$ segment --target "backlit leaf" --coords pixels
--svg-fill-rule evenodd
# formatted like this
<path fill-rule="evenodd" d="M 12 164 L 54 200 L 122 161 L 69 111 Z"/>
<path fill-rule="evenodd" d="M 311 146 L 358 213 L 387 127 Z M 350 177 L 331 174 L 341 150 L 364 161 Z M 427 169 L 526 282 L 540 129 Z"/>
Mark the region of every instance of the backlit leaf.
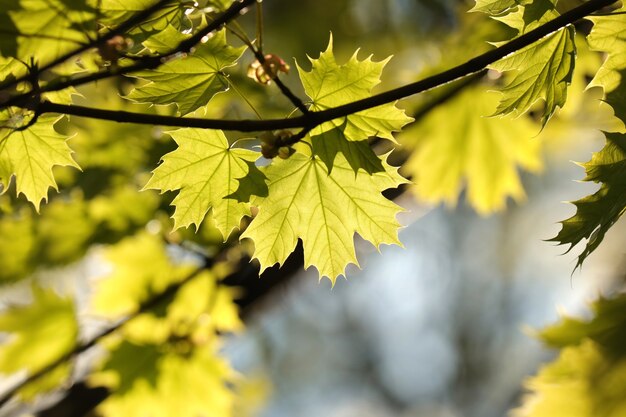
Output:
<path fill-rule="evenodd" d="M 167 105 L 175 103 L 183 116 L 207 104 L 214 95 L 227 89 L 228 85 L 222 70 L 233 65 L 242 54 L 247 47 L 233 48 L 226 43 L 225 29 L 216 33 L 205 43 L 200 43 L 191 55 L 169 61 L 154 70 L 139 72 L 133 75 L 139 78 L 150 81 L 148 84 L 138 87 L 131 91 L 127 98 L 137 102 Z"/>
<path fill-rule="evenodd" d="M 563 107 L 567 97 L 567 88 L 571 82 L 575 63 L 576 48 L 574 39 L 576 34 L 573 26 L 567 26 L 518 51 L 496 62 L 488 67 L 503 72 L 510 72 L 514 73 L 510 82 L 501 90 L 503 95 L 494 115 L 504 115 L 512 113 L 516 115 L 525 113 L 540 99 L 545 102 L 545 108 L 542 113 L 542 125 L 546 124 L 557 108 Z M 551 0 L 534 0 L 532 3 L 498 19 L 519 31 L 519 35 L 526 33 L 540 24 L 559 16 Z"/>
<path fill-rule="evenodd" d="M 7 57 L 15 57 L 29 64 L 32 56 L 38 65 L 45 64 L 79 46 L 89 43 L 91 37 L 95 37 L 95 31 L 94 12 L 86 0 L 0 0 L 0 55 Z"/>
<path fill-rule="evenodd" d="M 145 189 L 157 189 L 162 191 L 181 190 L 172 203 L 176 208 L 174 215 L 175 228 L 186 227 L 192 224 L 199 226 L 210 209 L 216 225 L 226 239 L 233 229 L 238 227 L 242 217 L 250 214 L 249 205 L 226 197 L 234 193 L 239 188 L 237 179 L 247 175 L 249 168 L 248 162 L 254 162 L 261 154 L 246 149 L 230 148 L 225 136 L 221 131 L 194 129 L 180 129 L 169 133 L 180 146 L 176 150 L 164 156 L 161 165 L 154 170 L 152 178 L 146 185 Z"/>
<path fill-rule="evenodd" d="M 318 269 L 320 277 L 327 276 L 334 283 L 337 276 L 345 274 L 345 267 L 350 263 L 358 264 L 355 253 L 354 240 L 355 232 L 376 246 L 383 244 L 399 244 L 397 233 L 399 226 L 395 216 L 403 209 L 380 195 L 383 190 L 396 187 L 406 181 L 385 163 L 386 171 L 370 175 L 359 170 L 356 175 L 343 156 L 338 156 L 330 174 L 321 159 L 297 152 L 286 160 L 275 160 L 264 172 L 268 179 L 269 197 L 253 199 L 253 204 L 258 205 L 259 212 L 241 237 L 253 239 L 255 246 L 254 257 L 260 261 L 262 271 L 277 263 L 282 264 L 295 247 L 298 239 L 301 239 L 304 247 L 305 267 L 313 265 Z"/>
<path fill-rule="evenodd" d="M 69 166 L 78 167 L 71 155 L 71 151 L 66 142 L 68 138 L 54 131 L 54 125 L 59 119 L 58 117 L 44 116 L 40 117 L 35 124 L 22 131 L 11 128 L 15 117 L 2 119 L 0 115 L 0 122 L 4 123 L 0 127 L 0 183 L 3 193 L 8 188 L 10 179 L 15 176 L 17 194 L 22 194 L 39 210 L 41 200 L 47 200 L 48 191 L 49 187 L 57 188 L 52 170 L 52 166 Z"/>
<path fill-rule="evenodd" d="M 532 0 L 476 0 L 476 4 L 470 11 L 487 13 L 491 15 L 499 15 L 510 12 L 512 8 L 532 2 Z"/>
<path fill-rule="evenodd" d="M 411 189 L 420 200 L 432 203 L 444 203 L 450 206 L 456 205 L 460 193 L 465 187 L 468 203 L 483 215 L 506 208 L 507 197 L 521 202 L 525 197 L 519 174 L 518 167 L 535 172 L 541 169 L 542 164 L 540 156 L 541 143 L 536 137 L 536 128 L 524 118 L 490 118 L 482 116 L 492 111 L 498 100 L 497 95 L 485 92 L 484 87 L 468 88 L 443 107 L 437 108 L 400 136 L 401 143 L 413 152 L 404 167 L 415 183 Z"/>
<path fill-rule="evenodd" d="M 554 416 L 583 417 L 622 417 L 626 411 L 626 358 L 623 347 L 626 340 L 626 316 L 624 312 L 626 297 L 622 294 L 612 299 L 601 299 L 593 305 L 593 317 L 589 320 L 565 317 L 563 321 L 540 332 L 539 337 L 550 345 L 562 348 L 560 355 L 555 361 L 543 367 L 536 376 L 529 379 L 525 384 L 530 393 L 524 398 L 523 405 L 511 414 L 515 417 L 550 417 Z"/>
<path fill-rule="evenodd" d="M 371 56 L 361 61 L 357 57 L 358 50 L 346 64 L 338 65 L 333 54 L 333 42 L 331 37 L 327 48 L 317 60 L 309 58 L 312 64 L 312 69 L 308 72 L 297 66 L 307 96 L 311 98 L 311 110 L 320 111 L 370 96 L 373 88 L 379 83 L 382 70 L 390 58 L 377 62 L 373 61 Z M 322 124 L 311 131 L 312 142 L 316 148 L 323 147 L 327 156 L 342 153 L 356 172 L 360 166 L 370 173 L 381 168 L 379 163 L 374 162 L 376 157 L 371 150 L 361 147 L 355 152 L 354 147 L 344 142 L 349 141 L 361 142 L 373 135 L 394 141 L 392 132 L 398 131 L 413 119 L 397 108 L 394 102 L 371 109 L 366 110 Z M 333 163 L 332 157 L 324 157 L 324 162 L 330 167 Z M 361 165 L 364 159 L 369 163 Z M 321 141 L 326 142 L 322 145 L 317 145 Z"/>
<path fill-rule="evenodd" d="M 606 100 L 613 108 L 616 116 L 626 125 L 626 5 L 622 5 L 622 7 L 605 16 L 594 16 L 589 18 L 595 23 L 588 38 L 591 49 L 608 53 L 608 58 L 596 74 L 591 82 L 589 87 L 600 86 L 605 90 Z"/>

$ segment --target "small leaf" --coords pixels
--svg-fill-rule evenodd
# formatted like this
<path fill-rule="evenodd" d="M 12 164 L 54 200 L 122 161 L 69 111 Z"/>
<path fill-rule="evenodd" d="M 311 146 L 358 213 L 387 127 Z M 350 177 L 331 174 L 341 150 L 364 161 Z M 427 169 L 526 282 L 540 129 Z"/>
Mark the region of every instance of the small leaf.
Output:
<path fill-rule="evenodd" d="M 212 218 L 226 240 L 232 230 L 238 227 L 242 217 L 250 214 L 249 205 L 226 197 L 237 191 L 238 185 L 237 179 L 247 175 L 249 166 L 246 162 L 254 162 L 260 155 L 256 152 L 244 149 L 230 148 L 225 136 L 221 131 L 195 129 L 180 129 L 169 133 L 179 145 L 178 149 L 164 156 L 161 165 L 155 169 L 151 178 L 144 188 L 165 191 L 181 190 L 172 203 L 177 208 L 174 214 L 175 228 L 191 226 L 191 224 L 200 225 L 208 211 L 212 209 Z"/>
<path fill-rule="evenodd" d="M 254 257 L 260 261 L 262 271 L 277 263 L 282 264 L 295 248 L 298 238 L 302 239 L 305 259 L 305 268 L 315 265 L 321 277 L 326 275 L 334 283 L 337 276 L 345 274 L 345 267 L 350 263 L 358 264 L 356 259 L 353 239 L 356 232 L 377 247 L 382 244 L 399 244 L 397 233 L 400 226 L 395 217 L 403 209 L 382 196 L 383 189 L 396 187 L 405 181 L 393 168 L 385 164 L 386 171 L 372 175 L 359 171 L 356 175 L 344 157 L 337 157 L 330 175 L 320 158 L 297 153 L 285 160 L 275 159 L 272 164 L 264 170 L 269 182 L 269 197 L 255 199 L 252 203 L 259 206 L 259 213 L 253 220 L 241 237 L 253 239 L 255 246 Z"/>
<path fill-rule="evenodd" d="M 226 43 L 225 29 L 216 33 L 205 43 L 199 44 L 194 52 L 187 56 L 169 61 L 162 65 L 158 69 L 135 73 L 135 77 L 150 81 L 150 82 L 131 91 L 127 98 L 136 102 L 166 105 L 175 103 L 183 116 L 207 104 L 214 95 L 227 89 L 228 84 L 221 72 L 225 68 L 233 66 L 246 49 L 246 47 L 233 48 Z"/>
<path fill-rule="evenodd" d="M 535 127 L 526 119 L 492 118 L 481 116 L 492 111 L 498 100 L 496 95 L 484 91 L 484 87 L 480 86 L 466 89 L 443 107 L 437 108 L 400 136 L 400 142 L 413 152 L 403 167 L 416 183 L 411 189 L 420 200 L 432 203 L 444 203 L 450 206 L 456 205 L 462 189 L 466 187 L 466 197 L 470 205 L 479 213 L 484 215 L 504 209 L 508 198 L 523 202 L 525 194 L 517 167 L 535 172 L 540 170 L 542 166 L 540 155 L 541 143 L 536 137 Z"/>

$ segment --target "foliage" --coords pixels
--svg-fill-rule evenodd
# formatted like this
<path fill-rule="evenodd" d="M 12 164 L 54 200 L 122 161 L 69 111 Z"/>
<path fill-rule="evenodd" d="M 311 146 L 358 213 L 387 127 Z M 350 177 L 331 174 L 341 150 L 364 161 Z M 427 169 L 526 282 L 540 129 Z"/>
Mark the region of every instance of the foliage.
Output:
<path fill-rule="evenodd" d="M 548 345 L 562 349 L 558 359 L 542 368 L 536 376 L 530 379 L 525 386 L 532 392 L 526 398 L 523 406 L 514 412 L 514 416 L 538 417 L 555 415 L 555 413 L 578 417 L 605 416 L 617 417 L 623 415 L 626 410 L 626 359 L 623 346 L 626 322 L 625 308 L 626 298 L 622 293 L 612 299 L 602 298 L 593 304 L 593 316 L 589 321 L 566 317 L 560 323 L 542 330 L 538 336 Z"/>
<path fill-rule="evenodd" d="M 428 77 L 389 89 L 385 79 L 391 59 L 360 58 L 358 49 L 342 64 L 333 37 L 308 69 L 296 64 L 298 77 L 286 78 L 290 66 L 264 42 L 260 1 L 107 0 L 0 0 L 0 283 L 31 292 L 31 300 L 9 305 L 0 312 L 0 373 L 11 374 L 24 370 L 30 379 L 11 392 L 26 402 L 73 381 L 70 370 L 75 358 L 95 344 L 105 353 L 88 366 L 87 383 L 108 389 L 108 396 L 95 410 L 102 415 L 231 415 L 246 388 L 219 353 L 222 334 L 242 330 L 235 302 L 236 292 L 224 284 L 224 277 L 236 273 L 241 257 L 258 260 L 260 272 L 285 262 L 301 241 L 305 268 L 313 266 L 334 284 L 349 264 L 357 264 L 355 233 L 378 248 L 383 244 L 401 244 L 398 238 L 400 207 L 387 196 L 409 189 L 420 201 L 455 206 L 463 193 L 472 207 L 482 215 L 505 209 L 509 198 L 521 203 L 525 195 L 519 171 L 539 172 L 542 166 L 540 134 L 573 94 L 577 54 L 584 37 L 575 38 L 574 22 L 612 4 L 609 0 L 592 0 L 561 15 L 554 0 L 477 0 L 470 16 L 482 26 L 491 19 L 502 24 L 493 33 L 508 40 L 493 43 L 496 48 L 440 73 L 436 63 L 425 71 Z M 624 374 L 622 332 L 624 304 L 623 296 L 597 302 L 597 317 L 589 323 L 568 319 L 564 325 L 544 331 L 541 337 L 564 352 L 528 384 L 535 393 L 517 413 L 537 417 L 565 408 L 578 415 L 623 415 Z M 586 180 L 600 183 L 599 191 L 574 203 L 578 211 L 553 240 L 572 246 L 586 240 L 578 265 L 598 246 L 607 232 L 625 210 L 624 156 L 626 151 L 624 131 L 606 133 L 607 145 L 586 164 Z M 590 18 L 594 26 L 587 38 L 590 48 L 609 56 L 589 85 L 602 87 L 615 116 L 626 124 L 625 6 Z M 98 263 L 99 278 L 86 294 L 63 292 L 45 272 L 85 257 Z M 79 304 L 110 327 L 87 343 L 78 339 L 85 318 L 77 314 Z M 237 23 L 249 11 L 255 11 L 257 39 L 247 37 L 248 25 Z M 481 48 L 482 37 L 451 57 L 462 56 Z M 413 103 L 397 101 L 424 92 Z M 136 122 L 133 128 L 111 122 Z M 604 378 L 599 388 L 591 383 Z M 12 395 L 0 398 L 2 406 Z"/>

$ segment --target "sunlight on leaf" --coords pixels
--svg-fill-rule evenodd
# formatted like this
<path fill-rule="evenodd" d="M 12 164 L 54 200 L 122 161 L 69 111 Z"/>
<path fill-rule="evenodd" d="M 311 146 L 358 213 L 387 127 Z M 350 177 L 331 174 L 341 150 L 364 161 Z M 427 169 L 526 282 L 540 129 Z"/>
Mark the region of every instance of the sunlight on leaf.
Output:
<path fill-rule="evenodd" d="M 161 165 L 154 170 L 152 177 L 144 188 L 164 191 L 181 190 L 172 203 L 176 208 L 174 215 L 174 228 L 187 227 L 194 223 L 198 227 L 210 209 L 216 225 L 226 239 L 234 229 L 239 227 L 242 217 L 250 214 L 249 204 L 226 198 L 238 190 L 238 179 L 247 175 L 249 168 L 248 162 L 253 162 L 261 156 L 258 152 L 237 148 L 230 148 L 225 136 L 221 131 L 194 129 L 189 128 L 168 132 L 178 144 L 178 149 L 164 156 Z"/>
<path fill-rule="evenodd" d="M 412 177 L 415 184 L 411 189 L 420 200 L 431 203 L 444 203 L 449 206 L 456 205 L 462 189 L 467 188 L 467 201 L 479 213 L 484 215 L 504 209 L 509 196 L 517 201 L 524 201 L 525 195 L 518 171 L 518 167 L 534 172 L 540 171 L 542 164 L 540 155 L 541 141 L 533 137 L 537 134 L 536 127 L 524 118 L 485 118 L 497 103 L 497 95 L 486 92 L 483 86 L 467 89 L 443 107 L 435 109 L 417 124 L 400 136 L 400 142 L 413 152 L 404 167 L 406 173 Z"/>
<path fill-rule="evenodd" d="M 385 171 L 372 175 L 359 171 L 356 175 L 343 156 L 338 156 L 330 175 L 321 159 L 295 152 L 288 160 L 276 160 L 264 170 L 269 182 L 269 197 L 253 199 L 253 204 L 259 206 L 259 212 L 241 237 L 252 239 L 255 245 L 254 257 L 260 261 L 262 271 L 277 263 L 281 265 L 295 248 L 298 238 L 302 239 L 304 249 L 305 269 L 312 265 L 317 268 L 321 277 L 326 276 L 334 283 L 337 276 L 345 274 L 345 267 L 351 263 L 358 265 L 354 245 L 354 232 L 377 247 L 383 244 L 400 244 L 397 235 L 399 227 L 396 216 L 403 209 L 380 195 L 383 190 L 396 187 L 406 182 L 394 169 L 385 163 Z"/>
<path fill-rule="evenodd" d="M 215 94 L 227 90 L 228 84 L 221 72 L 226 68 L 234 65 L 245 50 L 245 46 L 236 48 L 229 46 L 226 42 L 225 29 L 216 33 L 205 43 L 200 43 L 190 55 L 168 61 L 155 70 L 136 72 L 133 76 L 150 82 L 131 91 L 127 98 L 136 102 L 166 105 L 175 103 L 183 116 L 207 104 Z"/>
<path fill-rule="evenodd" d="M 15 176 L 17 194 L 23 194 L 34 206 L 38 212 L 42 199 L 47 201 L 48 189 L 52 186 L 56 191 L 57 187 L 52 170 L 52 166 L 72 166 L 78 168 L 78 166 L 71 156 L 72 152 L 67 144 L 67 138 L 54 130 L 54 124 L 61 118 L 49 116 L 41 116 L 34 125 L 21 132 L 5 126 L 11 120 L 5 117 L 2 121 L 2 114 L 0 114 L 0 165 L 0 184 L 4 193 L 7 189 L 11 178 Z"/>
<path fill-rule="evenodd" d="M 345 143 L 349 141 L 361 142 L 372 136 L 376 136 L 394 141 L 392 132 L 398 131 L 405 125 L 413 120 L 392 102 L 372 109 L 366 110 L 322 124 L 311 131 L 312 141 L 316 151 L 323 149 L 324 161 L 330 170 L 336 153 L 342 153 L 356 173 L 359 167 L 370 173 L 382 170 L 380 163 L 376 161 L 377 157 L 371 150 L 364 147 Z M 297 68 L 306 93 L 312 99 L 311 110 L 320 111 L 371 96 L 372 89 L 379 83 L 382 70 L 391 57 L 379 62 L 374 62 L 370 56 L 360 62 L 356 51 L 346 64 L 338 65 L 333 54 L 333 40 L 331 36 L 327 49 L 316 59 L 309 58 L 312 64 L 311 70 L 307 72 L 298 65 Z"/>

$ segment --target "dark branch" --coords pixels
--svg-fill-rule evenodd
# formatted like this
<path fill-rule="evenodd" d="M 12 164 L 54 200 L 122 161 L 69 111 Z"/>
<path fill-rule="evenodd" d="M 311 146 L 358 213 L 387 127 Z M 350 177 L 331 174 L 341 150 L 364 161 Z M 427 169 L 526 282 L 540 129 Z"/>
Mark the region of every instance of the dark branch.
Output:
<path fill-rule="evenodd" d="M 104 110 L 45 102 L 40 107 L 40 112 L 52 112 L 119 122 L 212 129 L 247 132 L 297 128 L 311 129 L 325 122 L 389 103 L 441 86 L 456 80 L 481 71 L 497 61 L 532 44 L 540 39 L 581 19 L 594 12 L 615 2 L 615 0 L 590 0 L 590 1 L 499 47 L 478 56 L 462 64 L 419 81 L 360 100 L 318 112 L 308 112 L 295 118 L 259 120 L 236 120 L 184 118 L 119 111 Z M 43 87 L 41 91 L 50 91 Z"/>
<path fill-rule="evenodd" d="M 51 62 L 45 65 L 40 67 L 40 72 L 46 71 L 61 64 L 74 56 L 93 48 L 103 45 L 108 41 L 112 39 L 116 36 L 121 35 L 135 26 L 141 23 L 165 5 L 170 0 L 160 0 L 152 6 L 144 10 L 137 13 L 114 29 L 106 33 L 88 44 L 83 45 L 57 58 Z M 27 80 L 27 74 L 26 76 L 10 81 L 12 82 L 4 86 L 0 85 L 0 88 L 6 88 L 10 89 L 19 83 Z"/>
<path fill-rule="evenodd" d="M 75 77 L 62 77 L 58 81 L 50 83 L 41 87 L 40 92 L 46 92 L 59 91 L 71 87 L 75 87 L 114 76 L 127 74 L 156 68 L 166 61 L 181 53 L 187 53 L 203 39 L 204 37 L 218 29 L 244 12 L 247 7 L 253 4 L 257 0 L 242 0 L 235 3 L 204 28 L 189 38 L 179 43 L 174 49 L 169 52 L 157 57 L 145 57 L 130 65 L 111 67 L 91 74 Z M 5 108 L 11 106 L 20 106 L 20 103 L 30 98 L 30 92 L 13 97 L 1 105 L 0 108 Z"/>

